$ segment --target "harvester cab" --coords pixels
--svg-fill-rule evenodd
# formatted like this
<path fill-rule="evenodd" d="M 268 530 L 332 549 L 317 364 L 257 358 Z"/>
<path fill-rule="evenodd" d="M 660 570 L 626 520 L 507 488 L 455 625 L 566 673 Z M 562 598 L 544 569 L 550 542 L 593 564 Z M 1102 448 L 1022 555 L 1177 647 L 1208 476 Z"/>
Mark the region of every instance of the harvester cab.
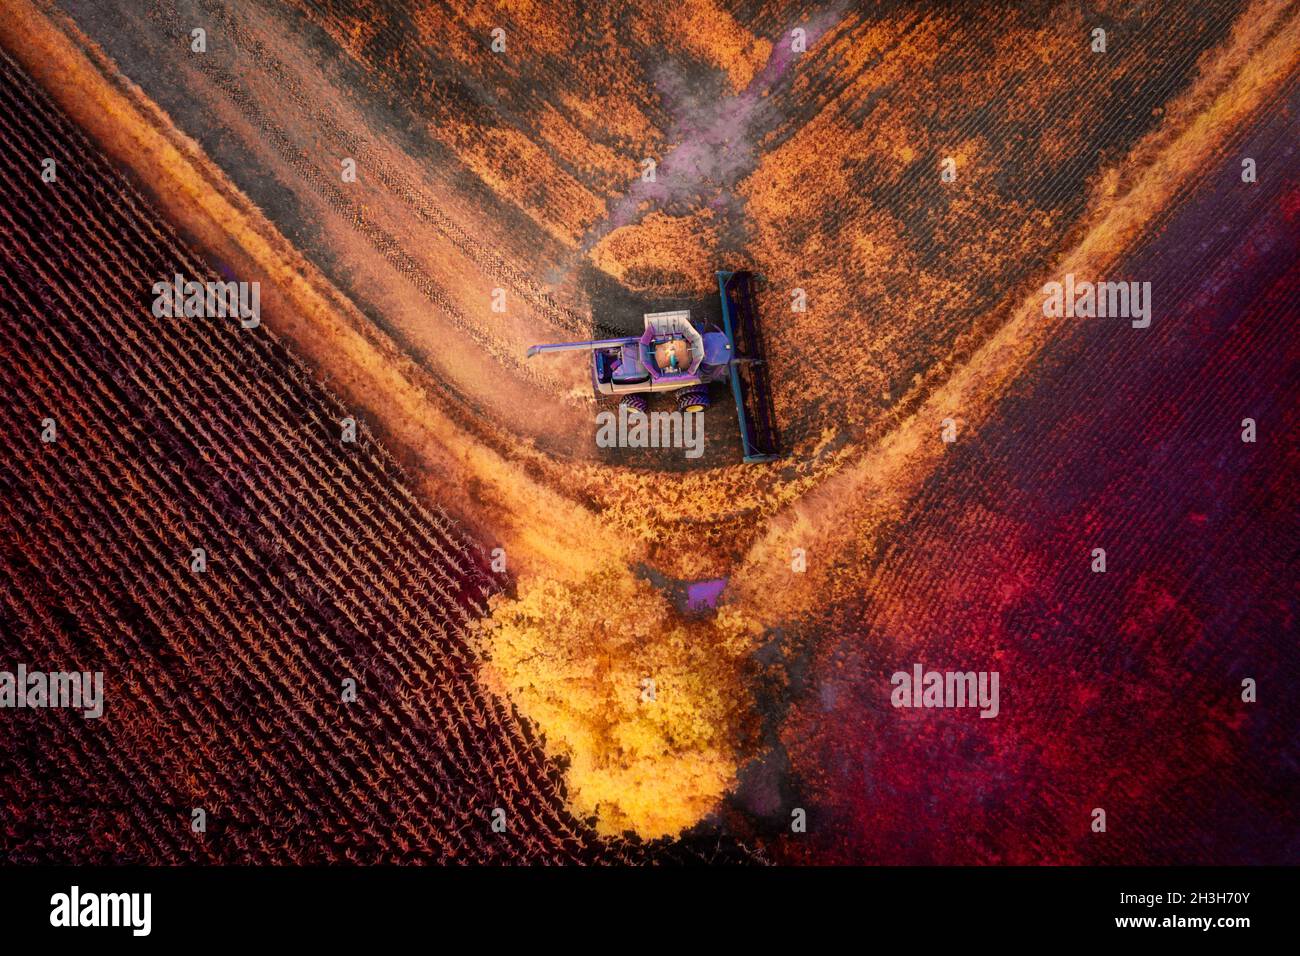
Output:
<path fill-rule="evenodd" d="M 767 462 L 780 456 L 756 306 L 754 272 L 717 272 L 723 323 L 722 329 L 700 329 L 686 310 L 645 314 L 641 336 L 530 346 L 528 357 L 544 352 L 589 351 L 592 356 L 593 389 L 598 396 L 615 396 L 631 411 L 646 413 L 649 394 L 672 391 L 679 412 L 702 412 L 710 403 L 709 385 L 714 382 L 725 382 L 735 400 L 745 462 Z"/>

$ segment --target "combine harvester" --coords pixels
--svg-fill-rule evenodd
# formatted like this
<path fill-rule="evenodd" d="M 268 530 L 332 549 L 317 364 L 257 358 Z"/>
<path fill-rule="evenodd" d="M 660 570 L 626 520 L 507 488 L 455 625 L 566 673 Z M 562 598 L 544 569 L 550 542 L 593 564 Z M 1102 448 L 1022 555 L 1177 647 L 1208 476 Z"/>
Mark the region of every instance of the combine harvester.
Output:
<path fill-rule="evenodd" d="M 688 310 L 645 314 L 642 336 L 531 346 L 526 354 L 530 357 L 541 352 L 588 351 L 592 352 L 594 392 L 599 396 L 620 396 L 619 402 L 631 412 L 646 413 L 648 393 L 674 392 L 679 412 L 700 412 L 709 406 L 709 383 L 728 379 L 737 410 L 744 457 L 746 463 L 773 461 L 780 455 L 754 295 L 755 274 L 749 271 L 717 272 L 724 330 L 702 330 L 693 323 Z"/>

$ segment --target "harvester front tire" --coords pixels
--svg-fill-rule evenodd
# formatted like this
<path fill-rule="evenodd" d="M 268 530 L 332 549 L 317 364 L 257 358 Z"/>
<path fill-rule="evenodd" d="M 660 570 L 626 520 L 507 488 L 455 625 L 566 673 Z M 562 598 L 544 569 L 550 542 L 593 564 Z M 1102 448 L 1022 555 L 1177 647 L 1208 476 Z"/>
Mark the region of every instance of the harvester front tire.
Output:
<path fill-rule="evenodd" d="M 645 414 L 647 410 L 647 402 L 645 396 L 638 394 L 630 394 L 620 397 L 619 405 L 627 409 L 629 413 L 638 413 Z"/>

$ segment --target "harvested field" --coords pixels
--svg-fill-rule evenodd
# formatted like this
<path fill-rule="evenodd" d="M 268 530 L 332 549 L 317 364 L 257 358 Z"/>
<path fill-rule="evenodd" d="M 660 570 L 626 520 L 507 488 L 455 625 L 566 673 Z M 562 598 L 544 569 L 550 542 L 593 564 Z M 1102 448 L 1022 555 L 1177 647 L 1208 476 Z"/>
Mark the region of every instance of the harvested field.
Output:
<path fill-rule="evenodd" d="M 406 572 L 375 552 L 373 576 L 393 589 L 377 609 L 349 589 L 335 624 L 412 619 L 415 646 L 458 648 L 457 680 L 481 689 L 493 748 L 520 747 L 546 784 L 546 821 L 517 858 L 542 859 L 561 825 L 569 859 L 695 851 L 703 839 L 795 862 L 1295 862 L 1295 704 L 1242 708 L 1241 679 L 1280 684 L 1294 667 L 1294 468 L 1300 111 L 1300 8 L 1289 2 L 1024 4 L 693 2 L 673 8 L 540 2 L 504 7 L 372 1 L 15 0 L 0 41 L 219 273 L 263 283 L 266 326 L 309 370 L 269 391 L 288 408 L 323 408 L 319 381 L 339 397 L 306 447 L 330 447 L 327 420 L 359 416 L 373 470 L 348 480 L 336 462 L 298 478 L 332 502 L 407 486 L 410 520 L 463 526 L 438 559 L 405 552 Z M 741 466 L 733 408 L 715 398 L 703 460 L 595 447 L 588 365 L 572 356 L 524 360 L 527 345 L 637 330 L 642 312 L 678 308 L 717 317 L 713 268 L 751 267 L 768 278 L 760 304 L 786 458 L 773 465 Z M 888 676 L 914 662 L 1004 673 L 1005 710 L 998 720 L 891 708 Z M 1043 284 L 1067 275 L 1151 283 L 1152 323 L 1044 315 Z M 343 529 L 299 541 L 294 510 L 260 525 L 284 545 L 280 560 L 309 560 L 313 594 L 346 583 Z M 397 710 L 384 726 L 386 782 L 403 773 L 413 726 L 478 735 L 477 717 L 409 718 Z M 384 657 L 404 707 L 431 708 L 448 677 Z M 420 570 L 447 578 L 445 620 L 405 594 Z M 288 510 L 297 440 L 261 453 Z M 689 584 L 725 580 L 715 611 L 686 610 Z M 1120 821 L 1105 844 L 1090 838 L 1087 813 L 1105 803 Z M 464 555 L 470 539 L 507 559 L 497 580 Z M 414 858 L 437 858 L 429 828 L 403 837 Z M 190 396 L 192 416 L 233 400 L 217 388 Z M 141 336 L 139 303 L 106 342 Z M 122 514 L 149 511 L 145 476 Z M 222 623 L 233 648 L 252 638 L 230 617 Z M 1105 575 L 1087 571 L 1095 546 L 1113 561 Z M 125 460 L 96 478 L 107 489 L 129 472 Z M 788 832 L 794 808 L 809 812 L 808 834 Z M 1260 423 L 1258 443 L 1240 440 L 1245 417 Z M 295 730 L 283 744 L 314 758 Z"/>

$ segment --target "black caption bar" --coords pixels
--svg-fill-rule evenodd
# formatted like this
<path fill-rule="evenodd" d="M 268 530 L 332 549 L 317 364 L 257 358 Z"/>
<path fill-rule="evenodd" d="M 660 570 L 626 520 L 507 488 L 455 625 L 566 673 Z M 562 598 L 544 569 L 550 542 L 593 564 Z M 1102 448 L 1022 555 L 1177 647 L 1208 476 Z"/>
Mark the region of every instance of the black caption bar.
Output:
<path fill-rule="evenodd" d="M 642 937 L 665 940 L 688 922 L 740 937 L 792 931 L 807 937 L 846 932 L 861 940 L 920 932 L 926 941 L 1027 940 L 1094 938 L 1188 941 L 1193 936 L 1223 944 L 1295 928 L 1296 871 L 1292 868 L 998 868 L 656 869 L 250 868 L 0 867 L 0 919 L 7 943 L 31 938 L 80 944 L 101 940 L 126 945 L 290 941 L 295 944 L 410 937 L 450 941 L 449 932 L 500 942 L 504 936 L 534 945 L 558 933 L 614 932 L 609 941 Z"/>

